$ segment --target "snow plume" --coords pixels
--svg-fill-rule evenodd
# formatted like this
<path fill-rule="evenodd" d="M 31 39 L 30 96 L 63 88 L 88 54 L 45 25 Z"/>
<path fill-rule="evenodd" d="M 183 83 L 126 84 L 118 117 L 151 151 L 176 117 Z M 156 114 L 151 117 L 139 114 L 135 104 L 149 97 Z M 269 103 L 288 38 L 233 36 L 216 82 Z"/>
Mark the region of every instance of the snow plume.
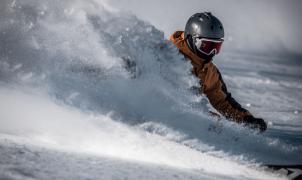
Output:
<path fill-rule="evenodd" d="M 301 148 L 247 131 L 242 127 L 226 121 L 218 121 L 208 116 L 209 107 L 207 100 L 195 92 L 199 87 L 198 80 L 190 74 L 191 64 L 180 55 L 175 47 L 166 41 L 163 33 L 153 26 L 128 13 L 118 12 L 101 1 L 45 1 L 18 0 L 14 1 L 1 1 L 0 22 L 0 96 L 1 100 L 0 119 L 0 133 L 21 138 L 26 142 L 47 147 L 60 148 L 69 151 L 106 155 L 137 161 L 142 161 L 204 171 L 216 175 L 264 179 L 275 178 L 268 173 L 248 167 L 254 159 L 259 162 L 272 159 L 267 155 L 274 151 L 273 159 L 282 161 L 285 157 L 293 161 L 299 161 L 298 155 Z"/>
<path fill-rule="evenodd" d="M 128 115 L 139 120 L 146 118 L 154 118 L 158 116 L 167 117 L 166 109 L 178 109 L 182 106 L 187 106 L 192 101 L 200 99 L 190 92 L 191 86 L 198 86 L 198 82 L 188 71 L 191 67 L 190 63 L 184 61 L 183 57 L 179 56 L 176 49 L 166 42 L 162 33 L 153 26 L 138 19 L 134 16 L 122 13 L 115 13 L 105 10 L 103 6 L 94 4 L 92 0 L 83 5 L 78 1 L 72 2 L 67 1 L 56 3 L 41 2 L 37 4 L 20 1 L 15 1 L 2 5 L 7 7 L 3 12 L 3 23 L 1 37 L 1 80 L 8 83 L 36 86 L 45 89 L 52 95 L 68 104 L 87 110 L 108 112 L 113 110 L 117 111 L 117 115 L 123 120 Z M 154 115 L 154 108 L 158 108 L 158 115 Z M 172 103 L 176 105 L 171 107 Z"/>

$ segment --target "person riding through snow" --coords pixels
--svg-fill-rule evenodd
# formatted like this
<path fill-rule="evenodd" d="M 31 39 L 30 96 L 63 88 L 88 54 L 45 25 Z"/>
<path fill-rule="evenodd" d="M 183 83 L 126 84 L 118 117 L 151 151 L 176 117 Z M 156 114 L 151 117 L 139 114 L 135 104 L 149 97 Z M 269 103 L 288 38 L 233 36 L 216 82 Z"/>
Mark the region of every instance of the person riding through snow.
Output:
<path fill-rule="evenodd" d="M 219 71 L 212 61 L 213 57 L 220 52 L 221 47 L 224 40 L 224 29 L 220 20 L 207 11 L 203 13 L 197 13 L 190 17 L 186 24 L 185 31 L 175 31 L 170 37 L 170 39 L 173 43 L 185 57 L 185 58 L 190 60 L 193 67 L 192 73 L 200 79 L 201 92 L 205 94 L 214 108 L 221 114 L 228 119 L 245 125 L 251 128 L 259 130 L 261 132 L 265 131 L 267 127 L 266 123 L 263 119 L 254 117 L 249 111 L 245 109 L 237 102 L 233 99 L 226 86 Z"/>

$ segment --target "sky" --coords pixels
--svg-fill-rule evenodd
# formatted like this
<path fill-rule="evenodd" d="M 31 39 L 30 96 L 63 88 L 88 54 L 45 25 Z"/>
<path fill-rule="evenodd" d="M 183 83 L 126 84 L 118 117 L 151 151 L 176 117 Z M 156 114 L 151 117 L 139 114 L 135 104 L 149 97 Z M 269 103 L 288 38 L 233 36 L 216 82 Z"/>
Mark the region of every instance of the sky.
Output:
<path fill-rule="evenodd" d="M 258 52 L 270 54 L 271 53 L 284 54 L 284 52 L 302 55 L 302 36 L 300 33 L 302 29 L 301 11 L 302 1 L 296 0 L 230 0 L 226 1 L 220 0 L 192 0 L 188 1 L 178 0 L 167 0 L 163 1 L 159 0 L 146 1 L 138 0 L 110 0 L 109 3 L 116 8 L 133 13 L 139 17 L 149 22 L 165 32 L 165 36 L 167 37 L 176 30 L 180 30 L 184 29 L 185 23 L 190 16 L 195 13 L 205 11 L 210 11 L 215 15 L 223 22 L 225 30 L 227 47 L 223 48 L 230 49 Z"/>

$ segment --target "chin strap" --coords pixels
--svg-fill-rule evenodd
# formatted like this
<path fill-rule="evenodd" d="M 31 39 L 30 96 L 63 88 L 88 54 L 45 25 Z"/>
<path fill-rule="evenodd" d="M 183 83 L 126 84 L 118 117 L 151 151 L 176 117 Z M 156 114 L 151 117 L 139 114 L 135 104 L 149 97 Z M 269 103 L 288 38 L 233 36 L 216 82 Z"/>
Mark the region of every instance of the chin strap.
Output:
<path fill-rule="evenodd" d="M 195 43 L 194 40 L 195 41 L 192 37 L 191 35 L 187 35 L 189 36 L 185 37 L 185 41 L 186 41 L 190 49 L 196 54 L 196 49 L 194 45 L 193 45 Z M 192 40 L 193 42 L 194 43 L 191 45 L 190 40 Z M 194 47 L 191 47 L 192 46 Z"/>

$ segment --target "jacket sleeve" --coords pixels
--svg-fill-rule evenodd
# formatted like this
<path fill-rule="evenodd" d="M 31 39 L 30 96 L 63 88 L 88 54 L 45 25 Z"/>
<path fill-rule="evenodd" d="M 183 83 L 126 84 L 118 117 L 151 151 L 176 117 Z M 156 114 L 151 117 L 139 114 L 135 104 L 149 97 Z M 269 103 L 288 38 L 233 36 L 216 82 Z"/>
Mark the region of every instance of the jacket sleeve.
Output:
<path fill-rule="evenodd" d="M 231 95 L 232 94 L 227 91 L 227 88 L 222 78 L 221 74 L 214 64 L 211 63 L 210 67 L 207 70 L 206 75 L 204 80 L 203 89 L 204 94 L 207 96 L 212 106 L 220 113 L 228 119 L 238 122 L 243 122 L 245 117 L 248 116 L 252 116 L 250 112 L 243 108 L 241 106 Z"/>

